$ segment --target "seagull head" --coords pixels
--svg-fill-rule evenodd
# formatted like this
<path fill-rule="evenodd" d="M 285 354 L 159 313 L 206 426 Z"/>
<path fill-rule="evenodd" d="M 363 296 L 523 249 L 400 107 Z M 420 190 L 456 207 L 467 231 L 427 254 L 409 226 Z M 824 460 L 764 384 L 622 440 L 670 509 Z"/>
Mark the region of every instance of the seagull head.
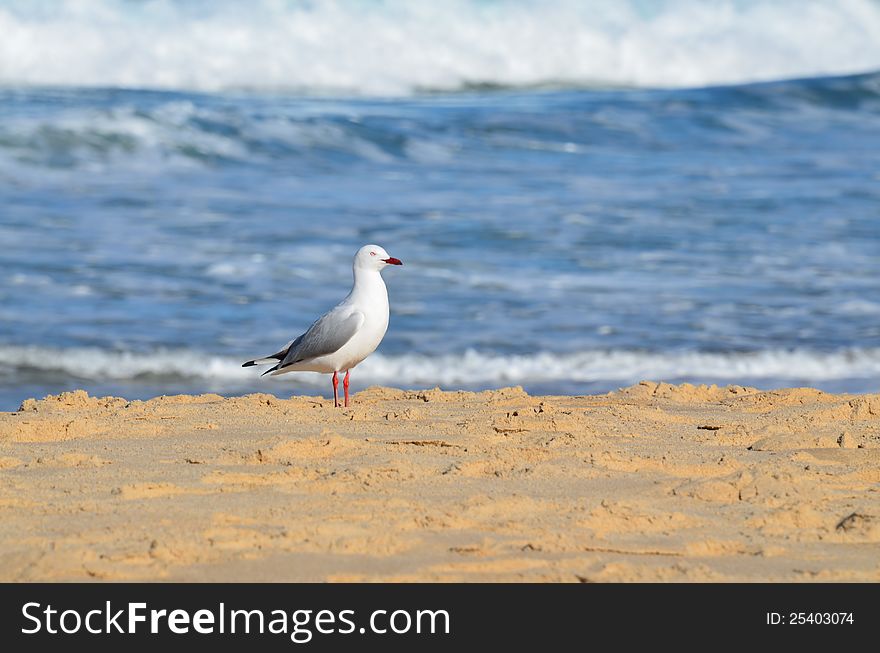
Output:
<path fill-rule="evenodd" d="M 402 262 L 398 259 L 390 256 L 385 249 L 377 245 L 365 245 L 358 250 L 354 260 L 354 266 L 369 269 L 381 270 L 388 265 L 402 265 Z"/>

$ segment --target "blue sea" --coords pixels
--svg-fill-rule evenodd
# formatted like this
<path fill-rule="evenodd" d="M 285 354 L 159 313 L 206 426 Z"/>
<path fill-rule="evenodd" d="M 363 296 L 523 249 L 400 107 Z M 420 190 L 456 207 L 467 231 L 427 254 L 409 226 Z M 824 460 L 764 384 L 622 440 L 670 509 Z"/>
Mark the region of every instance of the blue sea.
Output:
<path fill-rule="evenodd" d="M 405 265 L 384 271 L 391 301 L 391 325 L 378 351 L 352 372 L 353 390 L 374 384 L 473 389 L 519 384 L 534 393 L 599 393 L 646 379 L 780 387 L 804 384 L 831 391 L 880 392 L 880 72 L 880 4 L 873 0 L 841 2 L 333 2 L 188 2 L 0 2 L 0 410 L 14 410 L 24 398 L 73 389 L 136 398 L 181 392 L 328 393 L 328 377 L 307 373 L 262 379 L 242 361 L 277 350 L 348 293 L 352 255 L 364 243 L 379 243 Z"/>

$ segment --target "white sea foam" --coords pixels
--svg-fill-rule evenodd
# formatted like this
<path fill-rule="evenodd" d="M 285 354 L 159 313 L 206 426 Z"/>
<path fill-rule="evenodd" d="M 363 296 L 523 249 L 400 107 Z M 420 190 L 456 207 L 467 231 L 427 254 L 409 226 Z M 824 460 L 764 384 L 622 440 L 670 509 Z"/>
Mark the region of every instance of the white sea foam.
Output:
<path fill-rule="evenodd" d="M 880 4 L 875 0 L 657 0 L 616 0 L 540 2 L 536 0 L 413 2 L 408 0 L 293 2 L 275 0 L 195 2 L 176 0 L 60 0 L 54 3 L 0 1 L 0 83 L 193 89 L 260 88 L 305 89 L 335 93 L 406 94 L 423 88 L 455 90 L 472 83 L 517 86 L 541 84 L 597 84 L 682 87 L 866 71 L 880 69 Z"/>
<path fill-rule="evenodd" d="M 520 355 L 489 354 L 470 350 L 464 353 L 434 356 L 416 354 L 392 355 L 374 354 L 358 367 L 356 373 L 359 382 L 399 385 L 483 385 L 518 383 L 545 383 L 557 381 L 609 381 L 627 383 L 643 379 L 710 379 L 733 382 L 764 379 L 820 382 L 848 379 L 880 379 L 880 348 L 823 352 L 800 350 L 776 350 L 736 353 L 605 351 L 587 351 L 564 354 L 546 352 Z M 254 382 L 257 377 L 255 368 L 240 368 L 242 359 L 183 350 L 160 350 L 150 353 L 117 352 L 93 348 L 51 349 L 33 346 L 0 346 L 0 371 L 16 374 L 28 373 L 106 382 L 144 380 L 155 378 L 206 380 L 219 385 Z M 324 385 L 327 379 L 320 375 L 297 374 L 297 384 Z"/>

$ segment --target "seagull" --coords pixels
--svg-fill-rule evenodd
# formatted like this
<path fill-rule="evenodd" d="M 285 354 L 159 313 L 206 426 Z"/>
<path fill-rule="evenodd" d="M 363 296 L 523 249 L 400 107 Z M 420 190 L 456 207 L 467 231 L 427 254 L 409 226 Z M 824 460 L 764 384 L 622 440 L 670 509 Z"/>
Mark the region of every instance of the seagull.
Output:
<path fill-rule="evenodd" d="M 389 321 L 389 304 L 387 290 L 380 271 L 389 265 L 403 265 L 400 260 L 390 256 L 381 246 L 369 244 L 358 249 L 353 261 L 353 287 L 347 297 L 311 325 L 306 332 L 290 342 L 275 354 L 246 362 L 241 367 L 246 367 L 270 363 L 275 365 L 263 373 L 274 376 L 296 371 L 309 371 L 333 374 L 334 407 L 339 407 L 338 392 L 338 374 L 344 370 L 344 406 L 349 407 L 349 388 L 350 370 L 360 363 L 376 349 L 386 333 Z"/>

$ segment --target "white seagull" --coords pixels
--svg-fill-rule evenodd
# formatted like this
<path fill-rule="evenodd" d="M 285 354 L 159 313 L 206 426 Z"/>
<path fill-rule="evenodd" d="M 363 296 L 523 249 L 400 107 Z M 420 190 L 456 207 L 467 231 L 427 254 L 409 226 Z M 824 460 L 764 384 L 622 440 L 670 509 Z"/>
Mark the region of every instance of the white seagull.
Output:
<path fill-rule="evenodd" d="M 358 250 L 353 261 L 354 282 L 351 292 L 338 305 L 314 322 L 307 331 L 286 345 L 275 354 L 246 362 L 243 367 L 271 363 L 275 365 L 263 374 L 278 375 L 296 371 L 309 371 L 333 374 L 334 407 L 339 407 L 338 394 L 338 373 L 344 371 L 344 406 L 349 407 L 349 386 L 350 370 L 361 362 L 375 350 L 385 335 L 389 321 L 389 304 L 387 290 L 380 271 L 388 265 L 403 265 L 400 260 L 390 256 L 383 248 L 376 245 L 365 245 Z"/>

